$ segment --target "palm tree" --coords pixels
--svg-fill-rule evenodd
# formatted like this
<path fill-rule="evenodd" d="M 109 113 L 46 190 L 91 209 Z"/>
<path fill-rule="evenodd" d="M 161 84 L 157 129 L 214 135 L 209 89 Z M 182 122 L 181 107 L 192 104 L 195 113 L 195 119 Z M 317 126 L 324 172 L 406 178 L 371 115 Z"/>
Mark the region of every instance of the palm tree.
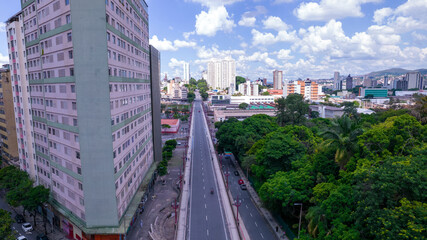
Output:
<path fill-rule="evenodd" d="M 319 134 L 326 139 L 322 145 L 325 147 L 331 147 L 336 148 L 335 160 L 342 170 L 346 165 L 352 156 L 356 149 L 357 145 L 357 137 L 362 133 L 362 129 L 358 128 L 357 124 L 353 121 L 347 116 L 342 116 L 341 118 L 337 118 L 333 120 L 332 124 L 332 128 L 324 131 Z"/>
<path fill-rule="evenodd" d="M 309 234 L 315 238 L 316 238 L 319 233 L 319 228 L 325 228 L 325 230 L 329 230 L 327 228 L 327 221 L 324 210 L 321 207 L 315 206 L 309 208 L 307 213 L 305 217 L 308 221 L 308 223 L 307 230 Z"/>

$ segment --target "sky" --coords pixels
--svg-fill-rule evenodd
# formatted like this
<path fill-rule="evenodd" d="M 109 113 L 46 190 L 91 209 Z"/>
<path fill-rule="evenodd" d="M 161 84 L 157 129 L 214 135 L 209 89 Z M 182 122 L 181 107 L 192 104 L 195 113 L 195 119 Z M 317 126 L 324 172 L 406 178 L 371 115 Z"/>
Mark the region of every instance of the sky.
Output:
<path fill-rule="evenodd" d="M 272 70 L 282 70 L 286 79 L 309 78 L 332 78 L 335 71 L 339 71 L 343 75 L 361 75 L 374 71 L 397 67 L 409 69 L 427 68 L 427 0 L 274 0 L 145 0 L 149 6 L 150 43 L 161 51 L 161 67 L 162 77 L 167 74 L 168 78 L 182 77 L 184 61 L 189 63 L 191 76 L 197 79 L 201 78 L 201 71 L 206 70 L 208 60 L 230 57 L 236 60 L 238 75 L 254 80 L 260 77 L 272 81 Z M 0 8 L 0 21 L 4 22 L 10 16 L 19 11 L 20 5 L 18 0 L 9 0 L 7 7 Z M 7 62 L 7 45 L 4 27 L 0 22 L 0 63 Z"/>

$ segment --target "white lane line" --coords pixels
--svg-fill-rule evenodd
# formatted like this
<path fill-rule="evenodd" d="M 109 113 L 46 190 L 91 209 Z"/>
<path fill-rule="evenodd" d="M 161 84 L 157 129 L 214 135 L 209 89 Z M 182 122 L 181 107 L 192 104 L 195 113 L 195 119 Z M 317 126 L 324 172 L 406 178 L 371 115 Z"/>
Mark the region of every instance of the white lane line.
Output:
<path fill-rule="evenodd" d="M 253 217 L 252 213 L 250 213 L 250 216 Z"/>
<path fill-rule="evenodd" d="M 247 204 L 245 205 L 248 210 L 248 205 Z"/>
<path fill-rule="evenodd" d="M 206 195 L 204 193 L 204 198 L 206 198 Z"/>
<path fill-rule="evenodd" d="M 207 229 L 207 236 L 209 236 L 209 229 Z"/>
<path fill-rule="evenodd" d="M 208 221 L 208 216 L 206 214 L 206 221 Z"/>
<path fill-rule="evenodd" d="M 262 233 L 260 233 L 261 236 L 264 240 L 264 237 Z"/>
<path fill-rule="evenodd" d="M 205 190 L 205 186 L 203 186 L 203 190 Z"/>
<path fill-rule="evenodd" d="M 255 222 L 255 224 L 258 228 L 257 222 Z"/>
<path fill-rule="evenodd" d="M 206 202 L 205 204 L 205 210 L 207 207 Z"/>

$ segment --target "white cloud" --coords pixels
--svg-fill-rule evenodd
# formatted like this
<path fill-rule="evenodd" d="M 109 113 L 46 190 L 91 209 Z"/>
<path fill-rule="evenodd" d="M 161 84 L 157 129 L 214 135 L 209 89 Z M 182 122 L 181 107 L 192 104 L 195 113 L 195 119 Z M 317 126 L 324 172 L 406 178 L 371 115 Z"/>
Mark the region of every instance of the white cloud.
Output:
<path fill-rule="evenodd" d="M 244 61 L 257 62 L 261 62 L 265 63 L 267 67 L 272 68 L 277 68 L 281 66 L 275 60 L 271 58 L 270 58 L 268 53 L 266 52 L 260 53 L 262 52 L 256 52 L 249 56 L 241 55 L 238 60 L 240 62 Z"/>
<path fill-rule="evenodd" d="M 375 11 L 374 14 L 373 21 L 378 24 L 382 24 L 384 19 L 389 16 L 392 15 L 393 11 L 393 9 L 389 8 L 383 8 Z"/>
<path fill-rule="evenodd" d="M 245 51 L 241 50 L 219 50 L 217 45 L 210 48 L 207 48 L 204 46 L 198 48 L 197 56 L 202 59 L 205 59 L 203 60 L 198 60 L 201 61 L 213 59 L 221 59 L 232 56 L 233 57 L 239 56 L 245 54 Z"/>
<path fill-rule="evenodd" d="M 293 2 L 293 0 L 276 0 L 272 3 L 274 4 L 278 4 L 287 3 Z"/>
<path fill-rule="evenodd" d="M 195 34 L 195 31 L 190 31 L 192 32 L 185 32 L 184 31 L 183 36 L 187 41 L 189 38 L 189 37 Z"/>
<path fill-rule="evenodd" d="M 180 48 L 187 47 L 195 47 L 197 44 L 194 42 L 189 41 L 175 40 L 173 43 L 165 38 L 163 40 L 157 39 L 159 38 L 155 35 L 149 40 L 150 44 L 160 51 L 176 51 Z"/>
<path fill-rule="evenodd" d="M 214 7 L 209 8 L 208 12 L 203 11 L 198 15 L 196 15 L 196 32 L 198 35 L 215 36 L 217 31 L 221 31 L 230 32 L 235 25 L 233 20 L 230 18 L 226 9 L 224 6 L 220 6 Z"/>
<path fill-rule="evenodd" d="M 243 42 L 239 45 L 243 48 L 247 48 L 248 46 L 249 45 L 245 42 Z"/>
<path fill-rule="evenodd" d="M 0 33 L 6 32 L 6 24 L 4 22 L 0 22 Z"/>
<path fill-rule="evenodd" d="M 248 17 L 242 16 L 241 20 L 238 23 L 238 25 L 243 26 L 249 27 L 253 27 L 255 25 L 256 19 L 255 17 Z"/>
<path fill-rule="evenodd" d="M 255 29 L 252 29 L 251 34 L 252 32 L 252 45 L 256 46 L 263 45 L 270 45 L 274 44 L 278 42 L 292 42 L 297 41 L 296 31 L 293 31 L 289 33 L 286 31 L 282 31 L 278 32 L 278 35 L 276 36 L 271 33 L 262 33 Z"/>
<path fill-rule="evenodd" d="M 412 34 L 411 34 L 414 39 L 421 41 L 427 41 L 427 35 L 420 34 L 416 32 L 412 32 Z"/>
<path fill-rule="evenodd" d="M 173 69 L 178 68 L 182 68 L 184 63 L 186 63 L 186 62 L 182 60 L 178 60 L 175 58 L 171 58 L 169 63 L 168 64 L 169 67 Z"/>
<path fill-rule="evenodd" d="M 272 29 L 278 31 L 283 31 L 288 29 L 289 28 L 287 24 L 281 20 L 281 18 L 274 16 L 270 16 L 265 20 L 263 22 L 265 30 L 266 29 Z"/>
<path fill-rule="evenodd" d="M 189 47 L 195 47 L 197 45 L 196 42 L 193 42 L 189 41 L 191 42 L 186 41 L 176 40 L 174 41 L 174 45 L 176 48 Z"/>
<path fill-rule="evenodd" d="M 150 44 L 154 46 L 154 47 L 160 51 L 176 51 L 177 49 L 177 48 L 173 46 L 173 43 L 165 38 L 163 40 L 159 40 L 157 36 L 155 34 L 149 41 Z"/>
<path fill-rule="evenodd" d="M 282 49 L 278 51 L 277 54 L 277 58 L 283 60 L 288 60 L 293 58 L 294 57 L 290 55 L 291 51 L 292 50 L 286 49 Z"/>
<path fill-rule="evenodd" d="M 382 0 L 321 0 L 320 3 L 314 2 L 304 2 L 299 5 L 299 7 L 294 10 L 294 15 L 298 17 L 300 20 L 309 21 L 328 21 L 332 19 L 338 19 L 348 17 L 363 17 L 364 15 L 361 10 L 361 5 L 365 3 L 374 2 L 379 2 Z"/>
<path fill-rule="evenodd" d="M 5 64 L 9 64 L 9 59 L 8 55 L 3 55 L 1 52 L 0 55 L 0 66 L 4 65 Z"/>

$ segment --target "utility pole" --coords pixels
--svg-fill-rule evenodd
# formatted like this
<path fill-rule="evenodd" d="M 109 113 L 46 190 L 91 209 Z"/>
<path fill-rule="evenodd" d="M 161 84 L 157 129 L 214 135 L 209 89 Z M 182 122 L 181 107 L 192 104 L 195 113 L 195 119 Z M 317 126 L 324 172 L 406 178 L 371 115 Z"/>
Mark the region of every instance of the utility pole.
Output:
<path fill-rule="evenodd" d="M 171 203 L 171 207 L 174 209 L 175 213 L 175 227 L 176 229 L 177 221 L 177 209 L 179 208 L 179 204 L 177 204 L 177 200 L 175 198 L 175 201 Z"/>
<path fill-rule="evenodd" d="M 236 221 L 238 227 L 239 225 L 239 215 L 238 217 L 239 210 L 238 212 L 240 205 L 241 207 L 241 200 L 239 200 L 239 196 L 238 195 L 236 200 L 235 200 L 233 205 L 236 206 L 237 210 L 237 219 Z"/>
<path fill-rule="evenodd" d="M 298 240 L 300 236 L 301 219 L 302 215 L 302 205 L 304 204 L 300 203 L 294 203 L 295 206 L 299 206 L 298 205 L 300 206 L 300 212 L 299 221 L 298 236 Z"/>

